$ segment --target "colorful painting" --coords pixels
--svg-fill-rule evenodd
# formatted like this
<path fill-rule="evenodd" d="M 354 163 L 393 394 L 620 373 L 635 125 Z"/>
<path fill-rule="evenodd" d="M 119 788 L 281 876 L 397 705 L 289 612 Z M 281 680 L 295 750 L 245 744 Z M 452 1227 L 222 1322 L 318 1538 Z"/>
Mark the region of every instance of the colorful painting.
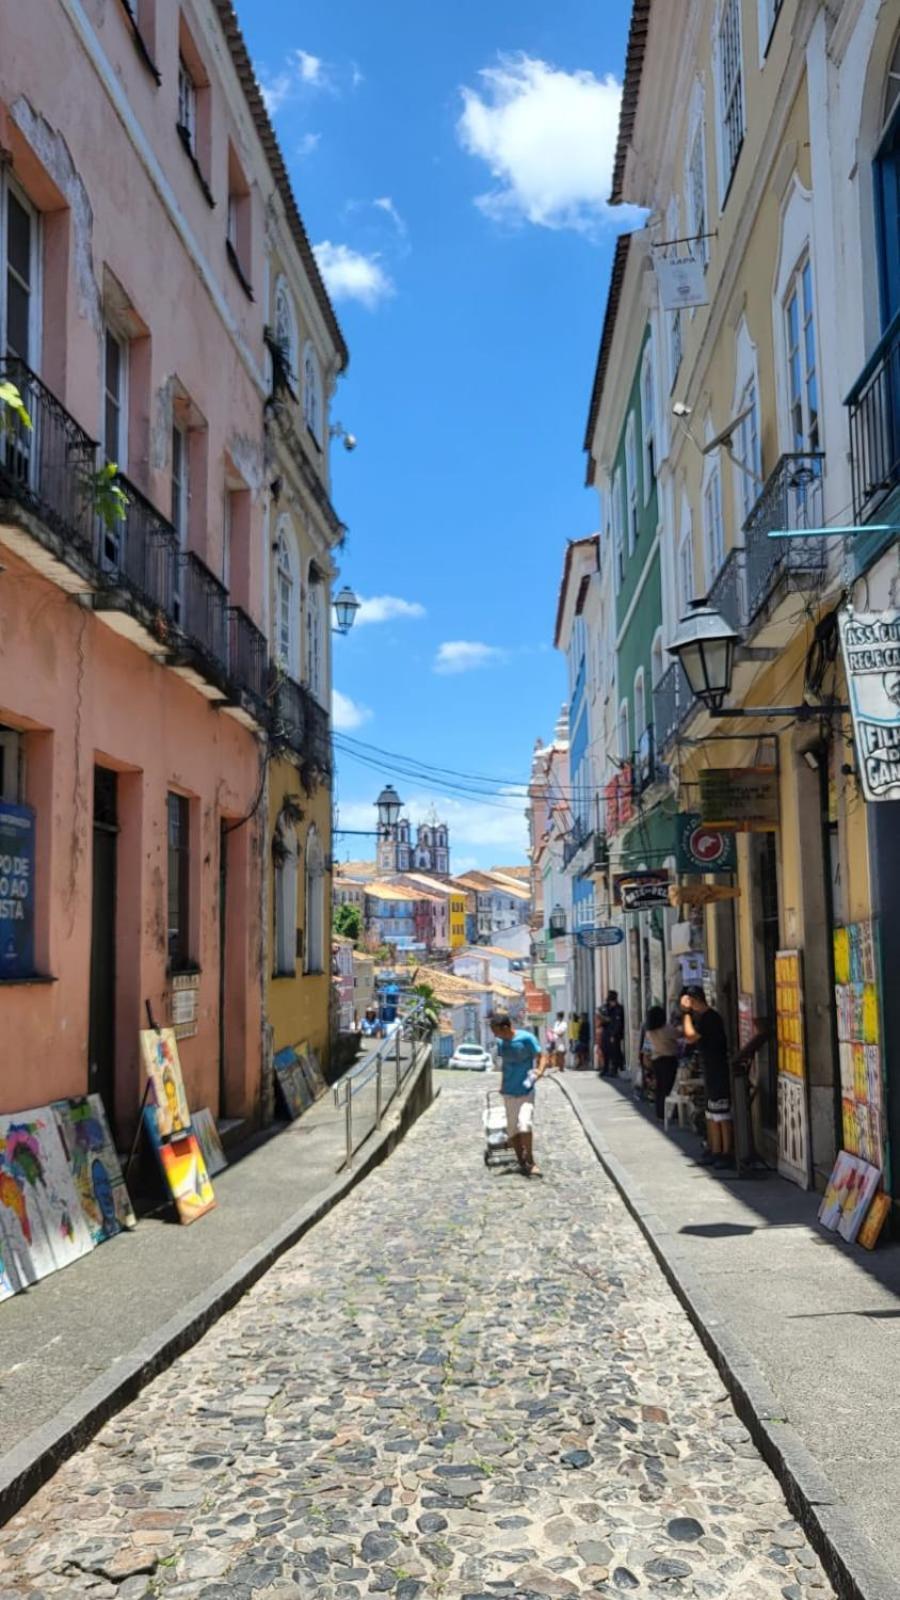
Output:
<path fill-rule="evenodd" d="M 158 1112 L 158 1130 L 162 1139 L 190 1131 L 190 1113 L 182 1075 L 175 1032 L 171 1029 L 149 1030 L 140 1032 L 141 1053 L 145 1070 L 152 1087 L 153 1100 Z"/>
<path fill-rule="evenodd" d="M 806 1189 L 810 1183 L 809 1123 L 806 1072 L 804 1010 L 801 957 L 797 950 L 781 950 L 776 953 L 775 973 L 776 983 L 776 1036 L 778 1080 L 778 1172 Z"/>
<path fill-rule="evenodd" d="M 95 1245 L 137 1225 L 114 1143 L 107 1122 L 101 1097 L 96 1095 L 54 1102 L 52 1108 L 74 1180 L 84 1218 Z"/>
<path fill-rule="evenodd" d="M 884 1121 L 883 1056 L 881 1044 L 878 941 L 876 924 L 866 921 L 834 929 L 835 998 L 842 1099 L 843 1148 L 864 1158 L 870 1164 L 884 1171 L 890 1187 L 887 1132 Z"/>
<path fill-rule="evenodd" d="M 824 1195 L 819 1207 L 818 1220 L 823 1226 L 831 1231 L 836 1230 L 841 1219 L 843 1199 L 850 1181 L 856 1159 L 845 1150 L 839 1152 Z"/>
<path fill-rule="evenodd" d="M 310 1088 L 312 1096 L 314 1100 L 324 1093 L 327 1086 L 319 1061 L 318 1055 L 316 1051 L 305 1046 L 300 1054 L 305 1064 L 304 1068 Z"/>
<path fill-rule="evenodd" d="M 874 1194 L 881 1180 L 881 1173 L 877 1168 L 858 1158 L 854 1163 L 854 1171 L 842 1197 L 842 1214 L 838 1224 L 838 1233 L 850 1243 L 855 1241 Z"/>
<path fill-rule="evenodd" d="M 215 1119 L 208 1108 L 192 1112 L 192 1130 L 200 1147 L 209 1176 L 213 1177 L 226 1168 L 228 1163 L 221 1141 Z"/>
<path fill-rule="evenodd" d="M 85 1221 L 53 1113 L 46 1106 L 0 1117 L 0 1210 L 3 1220 L 5 1274 L 18 1288 L 44 1277 L 88 1253 L 94 1245 Z"/>
<path fill-rule="evenodd" d="M 280 1094 L 289 1118 L 293 1120 L 300 1116 L 310 1106 L 313 1097 L 303 1069 L 303 1059 L 291 1048 L 285 1048 L 275 1056 L 273 1064 Z"/>
<path fill-rule="evenodd" d="M 2 1206 L 0 1206 L 0 1302 L 14 1295 L 21 1286 L 18 1275 L 14 1270 L 12 1252 L 7 1244 L 3 1226 Z"/>
<path fill-rule="evenodd" d="M 157 1106 L 147 1106 L 144 1110 L 144 1123 L 159 1160 L 165 1182 L 175 1203 L 180 1221 L 185 1225 L 190 1223 L 214 1208 L 216 1201 L 199 1143 L 192 1132 L 166 1139 L 161 1137 L 159 1112 Z"/>
<path fill-rule="evenodd" d="M 856 1242 L 868 1250 L 874 1249 L 891 1209 L 891 1198 L 883 1192 L 875 1193 L 865 1219 L 858 1233 Z"/>

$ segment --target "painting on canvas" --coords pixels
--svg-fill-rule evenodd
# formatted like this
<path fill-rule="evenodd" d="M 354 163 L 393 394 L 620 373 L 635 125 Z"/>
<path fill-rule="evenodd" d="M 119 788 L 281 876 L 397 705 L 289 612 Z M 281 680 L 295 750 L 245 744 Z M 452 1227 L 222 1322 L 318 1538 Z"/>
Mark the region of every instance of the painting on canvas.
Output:
<path fill-rule="evenodd" d="M 186 1133 L 190 1127 L 190 1113 L 182 1075 L 177 1043 L 173 1029 L 148 1029 L 140 1032 L 142 1061 L 152 1087 L 153 1100 L 158 1112 L 158 1129 L 163 1138 Z"/>
<path fill-rule="evenodd" d="M 891 1209 L 891 1197 L 883 1192 L 879 1192 L 874 1196 L 864 1221 L 858 1233 L 856 1242 L 865 1248 L 871 1250 L 875 1248 L 886 1219 Z"/>
<path fill-rule="evenodd" d="M 159 1160 L 182 1224 L 190 1224 L 215 1207 L 215 1197 L 198 1142 L 192 1133 L 159 1144 L 158 1149 Z"/>
<path fill-rule="evenodd" d="M 66 1153 L 85 1220 L 94 1243 L 98 1244 L 136 1226 L 136 1221 L 118 1157 L 106 1118 L 101 1096 L 95 1095 L 54 1102 L 52 1108 Z"/>
<path fill-rule="evenodd" d="M 293 1120 L 300 1116 L 309 1106 L 312 1098 L 303 1072 L 302 1061 L 293 1049 L 287 1047 L 275 1056 L 273 1065 L 280 1094 L 289 1118 Z"/>
<path fill-rule="evenodd" d="M 93 1240 L 85 1221 L 53 1113 L 47 1106 L 0 1117 L 0 1209 L 3 1215 L 3 1232 L 9 1256 L 7 1271 L 24 1285 L 41 1278 L 83 1256 L 93 1248 Z"/>
<path fill-rule="evenodd" d="M 842 1214 L 838 1224 L 838 1231 L 842 1237 L 851 1243 L 855 1241 L 876 1189 L 881 1179 L 881 1173 L 877 1168 L 861 1160 L 857 1160 L 852 1180 L 845 1190 L 842 1201 Z"/>
<path fill-rule="evenodd" d="M 209 1176 L 213 1177 L 227 1168 L 227 1159 L 221 1141 L 215 1119 L 208 1107 L 192 1112 L 192 1130 L 198 1142 Z"/>
<path fill-rule="evenodd" d="M 852 1175 L 855 1159 L 847 1150 L 842 1150 L 838 1155 L 818 1212 L 818 1220 L 826 1228 L 832 1231 L 837 1229 L 842 1213 L 842 1202 Z"/>
<path fill-rule="evenodd" d="M 7 1244 L 3 1223 L 2 1208 L 0 1206 L 0 1302 L 16 1293 L 18 1288 L 23 1286 L 14 1268 L 12 1253 Z"/>

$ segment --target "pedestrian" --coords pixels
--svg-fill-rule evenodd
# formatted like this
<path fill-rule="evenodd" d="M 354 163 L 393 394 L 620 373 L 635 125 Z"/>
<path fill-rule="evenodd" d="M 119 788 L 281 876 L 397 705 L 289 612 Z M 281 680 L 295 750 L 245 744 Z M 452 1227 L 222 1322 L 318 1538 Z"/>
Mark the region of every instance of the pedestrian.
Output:
<path fill-rule="evenodd" d="M 616 1076 L 624 1067 L 624 1059 L 623 1046 L 625 1021 L 624 1010 L 619 1001 L 617 991 L 610 990 L 601 1012 L 602 1025 L 601 1030 L 602 1063 L 600 1077 Z"/>
<path fill-rule="evenodd" d="M 694 1045 L 699 1051 L 705 1084 L 706 1108 L 707 1151 L 702 1163 L 721 1169 L 734 1166 L 730 1076 L 728 1064 L 727 1036 L 721 1014 L 707 1003 L 704 991 L 700 985 L 690 985 L 682 992 L 681 1007 L 685 1037 L 689 1046 Z"/>
<path fill-rule="evenodd" d="M 579 1069 L 584 1069 L 590 1062 L 590 1025 L 587 1013 L 583 1013 L 580 1021 L 576 1049 L 576 1064 Z"/>
<path fill-rule="evenodd" d="M 365 1037 L 376 1037 L 382 1034 L 382 1025 L 374 1006 L 368 1006 L 360 1026 L 360 1032 Z"/>
<path fill-rule="evenodd" d="M 533 1129 L 536 1081 L 544 1074 L 539 1041 L 527 1030 L 515 1029 L 508 1012 L 494 1012 L 490 1019 L 491 1030 L 497 1039 L 502 1072 L 501 1091 L 506 1106 L 508 1138 L 516 1154 L 520 1169 L 528 1177 L 541 1175 L 533 1156 Z"/>
<path fill-rule="evenodd" d="M 655 1111 L 658 1120 L 664 1121 L 666 1099 L 672 1091 L 678 1066 L 678 1034 L 667 1018 L 663 1006 L 653 1005 L 648 1010 L 644 1033 L 644 1045 L 650 1056 L 654 1080 Z"/>
<path fill-rule="evenodd" d="M 550 1025 L 548 1032 L 548 1049 L 557 1072 L 565 1072 L 565 1056 L 567 1036 L 567 1025 L 564 1011 L 558 1011 L 555 1022 Z"/>
<path fill-rule="evenodd" d="M 577 1053 L 580 1023 L 578 1013 L 572 1012 L 569 1017 L 567 1032 L 568 1046 L 573 1066 L 577 1064 Z"/>

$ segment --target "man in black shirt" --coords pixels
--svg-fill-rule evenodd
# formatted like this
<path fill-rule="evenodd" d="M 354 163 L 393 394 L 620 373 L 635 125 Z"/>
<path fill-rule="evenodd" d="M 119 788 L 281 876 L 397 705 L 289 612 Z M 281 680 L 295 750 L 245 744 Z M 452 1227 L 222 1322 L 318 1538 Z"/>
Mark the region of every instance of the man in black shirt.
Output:
<path fill-rule="evenodd" d="M 707 1097 L 706 1120 L 709 1164 L 717 1168 L 734 1166 L 730 1078 L 726 1032 L 723 1020 L 718 1012 L 708 1005 L 702 987 L 693 984 L 684 990 L 681 1001 L 685 1037 L 689 1045 L 695 1045 L 700 1053 Z"/>

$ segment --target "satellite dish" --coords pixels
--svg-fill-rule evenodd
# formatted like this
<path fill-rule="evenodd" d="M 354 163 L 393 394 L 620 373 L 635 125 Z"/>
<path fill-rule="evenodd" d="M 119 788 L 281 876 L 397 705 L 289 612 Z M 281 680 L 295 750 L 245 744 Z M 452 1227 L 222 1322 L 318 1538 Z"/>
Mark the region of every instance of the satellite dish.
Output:
<path fill-rule="evenodd" d="M 747 407 L 741 412 L 709 442 L 701 446 L 701 453 L 708 456 L 715 450 L 724 446 L 727 450 L 731 448 L 732 435 L 751 414 L 753 407 Z"/>

